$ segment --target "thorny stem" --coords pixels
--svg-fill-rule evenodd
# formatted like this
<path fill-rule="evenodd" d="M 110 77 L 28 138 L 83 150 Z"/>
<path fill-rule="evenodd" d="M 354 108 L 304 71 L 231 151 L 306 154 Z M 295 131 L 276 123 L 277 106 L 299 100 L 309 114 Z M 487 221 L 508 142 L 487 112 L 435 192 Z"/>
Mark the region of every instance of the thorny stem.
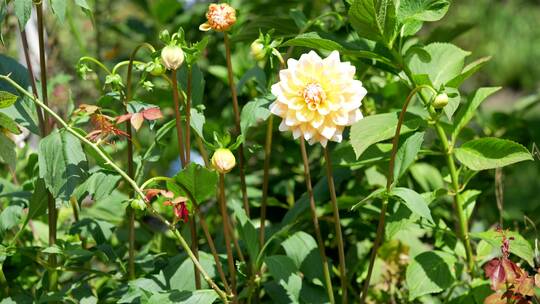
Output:
<path fill-rule="evenodd" d="M 418 86 L 411 91 L 407 97 L 400 112 L 396 129 L 392 142 L 392 147 L 387 176 L 386 193 L 390 192 L 394 182 L 394 169 L 397 150 L 402 125 L 408 106 L 414 95 L 422 89 L 425 88 L 432 89 L 427 86 Z M 385 218 L 388 205 L 388 200 L 386 197 L 382 202 L 382 203 L 376 237 L 371 254 L 369 263 L 367 276 L 365 280 L 361 297 L 361 303 L 365 303 L 372 273 L 379 247 L 380 246 L 384 236 Z"/>
<path fill-rule="evenodd" d="M 45 31 L 43 20 L 43 7 L 41 2 L 36 4 L 36 8 L 38 25 L 38 39 L 39 51 L 40 65 L 41 87 L 43 103 L 48 106 L 47 79 L 47 65 L 45 53 L 44 37 Z M 52 246 L 56 244 L 57 223 L 56 210 L 56 205 L 55 200 L 50 192 L 47 192 L 48 200 L 48 210 L 49 246 Z M 51 267 L 49 274 L 49 290 L 53 291 L 57 290 L 58 274 L 56 270 L 57 258 L 55 254 L 49 254 L 49 263 Z M 43 128 L 45 137 L 50 133 L 50 121 L 48 113 L 44 113 L 44 121 Z"/>
<path fill-rule="evenodd" d="M 303 162 L 306 187 L 310 205 L 311 214 L 317 242 L 322 261 L 323 272 L 325 280 L 326 287 L 330 303 L 335 303 L 332 284 L 331 280 L 329 267 L 326 254 L 325 253 L 325 248 L 324 243 L 320 229 L 312 186 L 310 173 L 309 162 L 306 150 L 304 138 L 300 138 L 300 143 L 301 153 Z"/>
<path fill-rule="evenodd" d="M 223 225 L 223 230 L 225 241 L 229 271 L 231 276 L 230 280 L 231 284 L 232 292 L 234 296 L 234 302 L 237 303 L 236 290 L 236 275 L 234 259 L 232 251 L 231 246 L 230 225 L 229 218 L 226 206 L 225 189 L 224 180 L 225 179 L 224 174 L 220 173 L 219 176 L 219 202 Z"/>
<path fill-rule="evenodd" d="M 342 291 L 342 303 L 345 304 L 348 302 L 347 293 L 347 283 L 346 266 L 344 250 L 344 245 L 341 227 L 339 212 L 337 201 L 335 186 L 333 176 L 333 171 L 330 157 L 328 147 L 324 147 L 324 154 L 326 165 L 327 180 L 331 199 L 331 203 L 332 207 L 337 240 L 338 245 L 339 265 L 341 283 Z"/>
<path fill-rule="evenodd" d="M 199 262 L 183 237 L 171 223 L 164 217 L 156 211 L 146 199 L 145 195 L 142 190 L 132 178 L 112 161 L 98 145 L 92 142 L 70 126 L 57 114 L 40 100 L 36 98 L 10 78 L 4 75 L 0 75 L 0 80 L 3 80 L 9 83 L 19 91 L 31 99 L 35 103 L 43 109 L 49 114 L 68 132 L 74 136 L 83 143 L 89 146 L 116 172 L 131 186 L 139 197 L 146 202 L 147 209 L 156 217 L 165 224 L 177 239 L 192 261 L 196 266 L 203 276 L 205 280 L 218 295 L 222 299 L 224 303 L 228 303 L 227 294 L 217 286 Z"/>
<path fill-rule="evenodd" d="M 234 82 L 233 70 L 231 60 L 231 56 L 230 41 L 227 33 L 224 31 L 224 41 L 226 52 L 227 71 L 228 79 L 232 97 L 233 109 L 235 117 L 235 123 L 236 133 L 240 134 L 241 131 L 240 126 L 240 112 L 238 100 L 237 95 L 236 86 Z M 245 180 L 244 165 L 245 161 L 244 157 L 243 144 L 240 144 L 238 148 L 238 153 L 239 173 L 241 186 L 243 205 L 247 216 L 250 217 L 250 209 L 247 193 L 246 178 Z"/>

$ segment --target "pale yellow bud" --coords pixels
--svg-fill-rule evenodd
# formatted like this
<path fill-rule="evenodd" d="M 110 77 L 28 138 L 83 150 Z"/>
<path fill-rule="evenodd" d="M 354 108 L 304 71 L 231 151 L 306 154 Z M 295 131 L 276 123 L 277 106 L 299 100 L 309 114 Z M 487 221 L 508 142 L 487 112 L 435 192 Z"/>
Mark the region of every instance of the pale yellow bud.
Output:
<path fill-rule="evenodd" d="M 235 157 L 234 156 L 232 152 L 228 149 L 222 148 L 218 148 L 215 152 L 212 157 L 211 162 L 213 166 L 219 173 L 224 174 L 229 172 L 235 167 L 236 163 Z"/>
<path fill-rule="evenodd" d="M 264 49 L 264 45 L 257 39 L 252 43 L 250 47 L 251 51 L 251 55 L 257 60 L 260 61 L 264 60 L 266 53 Z"/>
<path fill-rule="evenodd" d="M 171 70 L 175 70 L 179 68 L 183 62 L 184 60 L 184 53 L 181 47 L 172 45 L 171 45 L 164 47 L 161 52 L 161 60 L 166 69 Z"/>
<path fill-rule="evenodd" d="M 449 101 L 448 95 L 444 93 L 437 95 L 433 103 L 434 108 L 439 109 L 444 108 L 448 103 L 448 99 Z"/>

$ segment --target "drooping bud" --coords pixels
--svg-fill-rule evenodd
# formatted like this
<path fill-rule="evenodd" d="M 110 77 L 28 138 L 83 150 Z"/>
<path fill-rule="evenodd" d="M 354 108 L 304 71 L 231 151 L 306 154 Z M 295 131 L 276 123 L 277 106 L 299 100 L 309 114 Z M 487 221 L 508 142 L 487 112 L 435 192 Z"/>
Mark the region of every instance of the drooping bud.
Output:
<path fill-rule="evenodd" d="M 164 47 L 161 52 L 161 60 L 166 69 L 171 70 L 175 70 L 179 68 L 183 62 L 184 60 L 184 53 L 181 47 L 173 45 L 169 45 L 169 46 Z"/>
<path fill-rule="evenodd" d="M 441 109 L 445 107 L 448 103 L 449 99 L 447 94 L 446 93 L 442 93 L 442 94 L 437 95 L 433 103 L 434 108 L 439 109 Z"/>
<path fill-rule="evenodd" d="M 265 56 L 266 56 L 265 47 L 263 43 L 258 39 L 256 39 L 256 40 L 252 42 L 251 47 L 250 45 L 251 54 L 256 60 L 260 61 L 264 60 Z"/>
<path fill-rule="evenodd" d="M 236 163 L 236 162 L 235 158 L 233 154 L 229 149 L 224 148 L 220 148 L 218 149 L 217 149 L 212 157 L 211 162 L 213 166 L 219 173 L 224 174 L 229 172 L 235 167 Z"/>
<path fill-rule="evenodd" d="M 202 31 L 208 31 L 212 29 L 219 32 L 223 32 L 229 30 L 233 26 L 236 21 L 236 12 L 234 8 L 229 5 L 225 3 L 219 4 L 209 4 L 208 10 L 206 14 L 207 22 L 200 25 L 199 28 Z"/>

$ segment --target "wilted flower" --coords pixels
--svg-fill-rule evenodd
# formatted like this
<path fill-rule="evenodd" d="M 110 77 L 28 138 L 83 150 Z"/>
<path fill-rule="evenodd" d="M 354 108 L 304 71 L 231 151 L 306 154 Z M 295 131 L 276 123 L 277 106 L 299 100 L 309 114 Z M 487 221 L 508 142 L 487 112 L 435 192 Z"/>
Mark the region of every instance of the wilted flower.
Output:
<path fill-rule="evenodd" d="M 303 54 L 299 60 L 288 59 L 288 68 L 280 71 L 280 81 L 272 86 L 272 92 L 277 98 L 270 106 L 270 111 L 283 119 L 279 127 L 280 132 L 291 130 L 295 139 L 303 136 L 311 144 L 319 142 L 324 148 L 329 140 L 341 143 L 344 128 L 353 124 L 363 117 L 359 109 L 362 100 L 367 92 L 360 81 L 353 79 L 355 72 L 355 67 L 348 62 L 341 62 L 337 51 L 332 52 L 327 58 L 322 59 L 312 50 L 307 54 Z"/>
<path fill-rule="evenodd" d="M 164 47 L 161 52 L 161 59 L 166 69 L 171 70 L 175 70 L 179 68 L 183 62 L 184 60 L 184 53 L 181 47 L 174 45 L 169 45 L 165 47 Z"/>
<path fill-rule="evenodd" d="M 224 148 L 220 148 L 215 151 L 215 152 L 212 157 L 211 162 L 213 166 L 219 173 L 224 174 L 229 172 L 233 169 L 236 164 L 236 162 L 235 158 L 233 154 L 229 149 Z"/>
<path fill-rule="evenodd" d="M 235 9 L 226 3 L 220 4 L 210 4 L 207 11 L 206 15 L 207 21 L 199 26 L 200 31 L 208 31 L 212 29 L 221 32 L 229 30 L 236 21 L 236 13 Z"/>

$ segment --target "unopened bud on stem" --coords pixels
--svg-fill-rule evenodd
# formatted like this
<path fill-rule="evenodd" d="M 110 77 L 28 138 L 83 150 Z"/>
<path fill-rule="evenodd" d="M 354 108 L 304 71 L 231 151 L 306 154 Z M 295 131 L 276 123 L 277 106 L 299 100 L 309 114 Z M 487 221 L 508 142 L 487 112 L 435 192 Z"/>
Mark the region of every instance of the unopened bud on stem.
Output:
<path fill-rule="evenodd" d="M 218 148 L 215 152 L 212 157 L 211 162 L 213 166 L 219 173 L 224 174 L 229 172 L 235 167 L 236 163 L 235 157 L 234 156 L 232 152 L 228 149 L 222 148 Z"/>
<path fill-rule="evenodd" d="M 448 104 L 448 99 L 449 101 L 448 95 L 444 93 L 443 93 L 436 96 L 434 101 L 433 104 L 434 108 L 438 109 L 442 109 L 443 108 Z"/>
<path fill-rule="evenodd" d="M 166 69 L 171 70 L 175 70 L 179 68 L 183 62 L 184 60 L 184 53 L 181 47 L 173 45 L 169 45 L 169 46 L 164 47 L 161 52 L 161 60 Z"/>

